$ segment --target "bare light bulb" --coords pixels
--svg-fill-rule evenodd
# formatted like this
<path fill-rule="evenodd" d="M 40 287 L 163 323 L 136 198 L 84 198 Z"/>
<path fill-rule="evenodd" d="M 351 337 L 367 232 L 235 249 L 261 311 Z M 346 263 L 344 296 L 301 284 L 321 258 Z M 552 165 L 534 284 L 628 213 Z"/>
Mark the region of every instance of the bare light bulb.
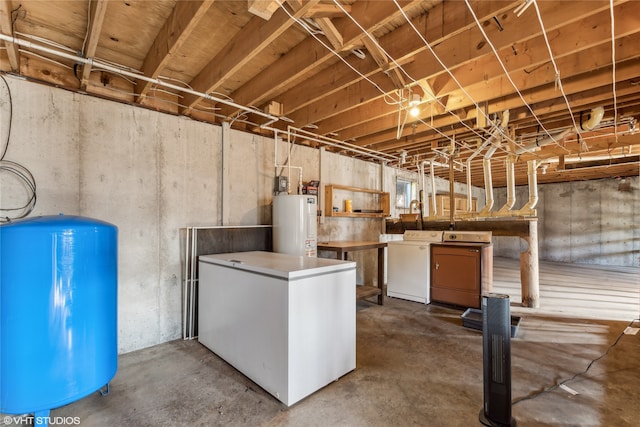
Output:
<path fill-rule="evenodd" d="M 420 111 L 418 107 L 421 101 L 421 97 L 417 94 L 413 94 L 410 101 L 409 102 L 409 107 L 411 107 L 409 111 L 409 114 L 413 117 L 418 117 Z"/>

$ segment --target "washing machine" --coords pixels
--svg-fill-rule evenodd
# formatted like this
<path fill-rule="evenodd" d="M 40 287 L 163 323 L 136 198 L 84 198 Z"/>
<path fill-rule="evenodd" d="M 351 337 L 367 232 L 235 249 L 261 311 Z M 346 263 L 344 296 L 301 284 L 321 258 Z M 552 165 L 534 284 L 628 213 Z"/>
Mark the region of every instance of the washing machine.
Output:
<path fill-rule="evenodd" d="M 402 241 L 388 241 L 388 271 L 387 296 L 418 302 L 426 304 L 430 303 L 430 247 L 432 243 L 442 242 L 444 231 L 416 230 L 408 230 L 404 233 Z"/>

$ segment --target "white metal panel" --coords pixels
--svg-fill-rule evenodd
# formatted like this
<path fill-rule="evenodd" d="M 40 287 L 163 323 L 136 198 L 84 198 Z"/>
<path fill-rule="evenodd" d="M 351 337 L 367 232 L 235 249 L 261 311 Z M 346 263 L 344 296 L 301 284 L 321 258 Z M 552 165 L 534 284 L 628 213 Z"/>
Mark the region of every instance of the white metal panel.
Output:
<path fill-rule="evenodd" d="M 338 274 L 316 276 L 292 282 L 289 288 L 289 397 L 290 405 L 336 380 L 356 368 L 356 286 L 355 268 Z"/>
<path fill-rule="evenodd" d="M 388 243 L 389 265 L 387 291 L 387 296 L 405 299 L 426 304 L 430 303 L 429 291 L 430 263 L 430 243 L 426 242 L 412 241 L 396 241 Z"/>
<path fill-rule="evenodd" d="M 287 370 L 288 364 L 287 339 L 287 281 L 271 277 L 259 276 L 231 268 L 201 262 L 199 271 L 198 338 L 200 342 L 277 398 L 286 403 L 288 396 Z"/>

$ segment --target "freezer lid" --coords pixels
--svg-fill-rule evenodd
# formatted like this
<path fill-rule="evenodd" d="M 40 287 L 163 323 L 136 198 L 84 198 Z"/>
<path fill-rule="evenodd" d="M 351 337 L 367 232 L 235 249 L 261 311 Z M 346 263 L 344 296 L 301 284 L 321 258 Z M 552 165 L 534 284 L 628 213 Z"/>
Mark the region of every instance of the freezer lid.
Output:
<path fill-rule="evenodd" d="M 291 280 L 316 275 L 355 269 L 356 263 L 352 261 L 345 261 L 323 258 L 298 256 L 278 253 L 259 251 L 252 251 L 198 256 L 200 262 L 219 265 L 241 270 Z"/>

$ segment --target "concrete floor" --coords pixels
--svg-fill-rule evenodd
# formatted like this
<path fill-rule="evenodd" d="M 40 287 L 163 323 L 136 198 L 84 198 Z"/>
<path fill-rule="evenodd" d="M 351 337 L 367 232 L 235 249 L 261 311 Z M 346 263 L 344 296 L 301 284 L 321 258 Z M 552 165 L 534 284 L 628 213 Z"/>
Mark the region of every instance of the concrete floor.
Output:
<path fill-rule="evenodd" d="M 483 403 L 482 333 L 461 326 L 461 310 L 435 305 L 425 305 L 397 299 L 388 299 L 383 307 L 362 300 L 357 307 L 357 361 L 355 370 L 289 408 L 285 406 L 196 341 L 174 341 L 120 356 L 118 373 L 111 384 L 111 393 L 104 397 L 96 393 L 51 413 L 51 417 L 79 417 L 82 426 L 463 426 L 479 425 L 478 416 Z M 512 341 L 512 395 L 514 400 L 533 397 L 514 404 L 512 413 L 520 426 L 632 426 L 640 419 L 640 335 L 621 335 L 632 319 L 625 321 L 567 317 L 514 307 L 522 319 L 517 335 Z M 603 355 L 619 336 L 619 341 L 584 374 L 566 383 L 577 395 L 558 388 L 536 396 L 540 392 L 585 370 L 591 361 Z"/>

